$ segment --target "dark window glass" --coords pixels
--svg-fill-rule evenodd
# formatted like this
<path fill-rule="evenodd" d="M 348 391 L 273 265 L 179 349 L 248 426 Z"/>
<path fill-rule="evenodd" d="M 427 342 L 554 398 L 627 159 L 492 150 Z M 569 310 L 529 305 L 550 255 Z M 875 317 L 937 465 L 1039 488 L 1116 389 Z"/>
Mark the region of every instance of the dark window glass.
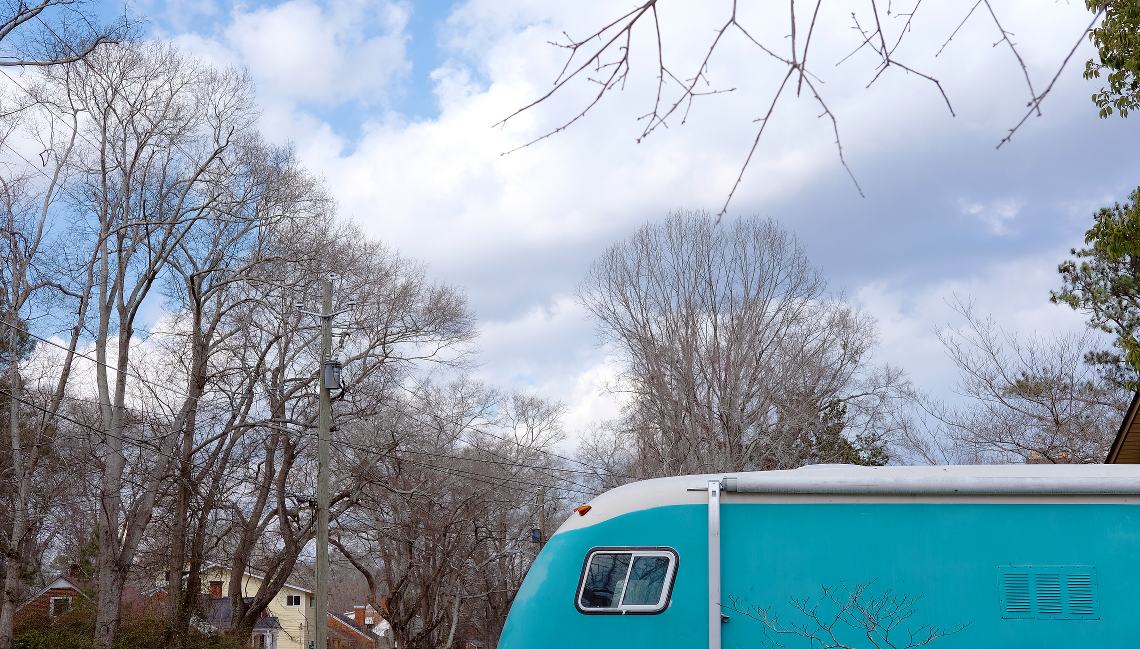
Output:
<path fill-rule="evenodd" d="M 668 557 L 662 556 L 637 556 L 634 560 L 630 570 L 622 604 L 626 606 L 635 605 L 656 605 L 660 601 L 670 561 Z"/>
<path fill-rule="evenodd" d="M 71 602 L 71 598 L 67 597 L 52 597 L 50 600 L 50 610 L 49 612 L 51 616 L 57 616 L 66 613 L 70 608 Z"/>
<path fill-rule="evenodd" d="M 603 554 L 599 553 L 592 556 L 590 560 L 580 599 L 580 603 L 583 608 L 617 608 L 621 599 L 624 584 L 632 554 Z"/>

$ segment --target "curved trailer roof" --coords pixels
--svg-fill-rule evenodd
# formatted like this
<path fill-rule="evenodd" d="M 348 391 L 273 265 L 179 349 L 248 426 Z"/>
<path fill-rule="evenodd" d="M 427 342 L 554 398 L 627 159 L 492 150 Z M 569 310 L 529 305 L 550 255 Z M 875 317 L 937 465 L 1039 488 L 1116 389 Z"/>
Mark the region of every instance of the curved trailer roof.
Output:
<path fill-rule="evenodd" d="M 589 526 L 628 512 L 675 504 L 706 504 L 708 500 L 708 482 L 718 480 L 729 504 L 736 494 L 754 494 L 771 501 L 848 499 L 861 497 L 908 502 L 916 499 L 981 498 L 1001 500 L 1011 499 L 1072 498 L 1140 499 L 1140 465 L 1066 465 L 1034 464 L 1016 465 L 901 466 L 871 467 L 848 465 L 815 465 L 789 470 L 696 475 L 653 479 L 633 483 L 605 492 L 590 502 L 590 510 L 584 515 L 573 515 L 558 529 L 559 533 Z"/>

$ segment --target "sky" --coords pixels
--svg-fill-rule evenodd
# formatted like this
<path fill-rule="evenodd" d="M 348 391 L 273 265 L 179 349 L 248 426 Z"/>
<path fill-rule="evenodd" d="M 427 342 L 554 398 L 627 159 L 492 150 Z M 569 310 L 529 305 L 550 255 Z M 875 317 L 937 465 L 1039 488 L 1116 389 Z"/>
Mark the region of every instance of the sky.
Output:
<path fill-rule="evenodd" d="M 246 67 L 256 84 L 263 131 L 272 142 L 292 142 L 306 165 L 326 180 L 343 216 L 428 267 L 431 276 L 465 289 L 480 327 L 478 377 L 505 389 L 518 389 L 565 403 L 571 436 L 619 412 L 620 400 L 612 390 L 619 366 L 574 295 L 586 269 L 608 246 L 675 209 L 721 210 L 783 71 L 738 33 L 727 34 L 709 64 L 707 89 L 728 91 L 696 98 L 689 115 L 637 142 L 656 87 L 656 48 L 645 26 L 633 34 L 629 81 L 565 132 L 503 156 L 575 115 L 597 90 L 588 82 L 568 85 L 563 93 L 496 128 L 494 124 L 548 90 L 567 53 L 549 42 L 586 34 L 632 7 L 632 1 L 456 0 L 220 3 L 209 0 L 142 0 L 129 9 L 147 18 L 145 30 L 212 64 Z M 823 8 L 814 30 L 808 66 L 840 129 L 845 157 L 862 190 L 862 197 L 840 163 L 831 124 L 807 91 L 780 102 L 724 218 L 774 218 L 795 235 L 829 280 L 832 290 L 876 319 L 880 338 L 875 360 L 904 368 L 917 386 L 938 395 L 952 395 L 957 374 L 935 337 L 938 328 L 960 326 L 948 302 L 967 299 L 1013 332 L 1044 335 L 1083 327 L 1082 316 L 1047 300 L 1058 281 L 1056 266 L 1081 239 L 1095 209 L 1124 198 L 1140 181 L 1136 118 L 1100 120 L 1089 97 L 1097 86 L 1080 76 L 1092 46 L 1082 43 L 1042 107 L 1003 148 L 994 148 L 1024 113 L 1029 95 L 1021 69 L 991 18 L 977 11 L 944 46 L 971 3 L 945 0 L 922 3 L 893 57 L 942 83 L 954 115 L 933 83 L 895 66 L 869 86 L 878 62 L 866 49 L 836 65 L 861 42 L 849 8 Z M 1090 19 L 1081 1 L 999 0 L 992 3 L 1038 91 L 1046 86 Z M 696 69 L 731 3 L 662 3 L 658 13 L 667 65 L 685 79 Z M 782 53 L 790 47 L 787 7 L 757 0 L 740 3 L 739 20 L 757 40 Z M 883 29 L 895 37 L 908 21 L 897 2 Z M 854 4 L 864 27 L 871 16 Z"/>

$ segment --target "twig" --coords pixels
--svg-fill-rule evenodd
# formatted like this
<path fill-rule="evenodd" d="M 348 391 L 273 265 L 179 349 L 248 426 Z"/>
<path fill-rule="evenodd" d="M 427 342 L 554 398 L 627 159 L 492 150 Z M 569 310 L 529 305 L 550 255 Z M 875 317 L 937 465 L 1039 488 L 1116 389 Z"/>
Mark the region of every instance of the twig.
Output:
<path fill-rule="evenodd" d="M 956 35 L 965 24 L 977 8 L 981 4 L 982 0 L 977 0 L 977 1 L 966 15 L 943 44 L 935 55 L 935 59 L 939 56 L 954 38 Z"/>
<path fill-rule="evenodd" d="M 717 215 L 718 219 L 727 213 L 728 207 L 743 178 L 745 172 L 756 150 L 762 136 L 779 99 L 788 81 L 797 68 L 790 66 L 772 99 L 764 116 L 758 120 L 760 124 L 748 154 L 730 191 L 720 211 Z"/>
<path fill-rule="evenodd" d="M 999 21 L 995 13 L 989 0 L 983 0 L 994 22 L 1002 36 L 998 43 L 1005 41 L 1021 68 L 1032 99 L 1038 97 L 1032 85 L 1027 67 L 1015 45 L 1009 37 L 1010 33 L 1006 31 Z M 1042 115 L 1041 114 L 1039 102 L 1036 107 L 1038 116 Z"/>
<path fill-rule="evenodd" d="M 1011 141 L 1012 137 L 1034 112 L 1039 112 L 1040 104 L 1051 91 L 1061 74 L 1076 51 L 1084 40 L 1086 36 L 1103 14 L 1106 6 L 1102 5 L 1066 56 L 1048 85 L 1042 92 L 1031 100 L 1028 111 L 1015 126 L 1009 129 L 1007 135 L 1001 139 L 995 148 L 999 149 L 1005 144 Z"/>

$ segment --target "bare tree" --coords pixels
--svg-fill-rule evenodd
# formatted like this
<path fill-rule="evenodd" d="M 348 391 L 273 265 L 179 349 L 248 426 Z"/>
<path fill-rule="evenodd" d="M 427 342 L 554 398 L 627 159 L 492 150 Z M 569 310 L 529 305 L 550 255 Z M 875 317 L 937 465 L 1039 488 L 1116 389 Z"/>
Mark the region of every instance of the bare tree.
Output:
<path fill-rule="evenodd" d="M 337 354 L 344 366 L 345 391 L 337 396 L 333 415 L 338 427 L 348 427 L 382 410 L 392 382 L 416 367 L 462 363 L 473 328 L 463 295 L 450 287 L 429 282 L 422 268 L 362 235 L 357 229 L 326 217 L 273 233 L 273 259 L 258 266 L 255 277 L 249 278 L 249 310 L 232 330 L 238 364 L 253 381 L 233 395 L 242 395 L 239 408 L 222 407 L 239 415 L 228 426 L 232 432 L 217 437 L 241 452 L 210 469 L 210 483 L 225 484 L 227 475 L 239 474 L 238 487 L 218 503 L 231 522 L 222 532 L 232 539 L 225 544 L 225 560 L 234 578 L 227 589 L 233 604 L 235 630 L 250 629 L 288 578 L 315 530 L 311 507 L 318 369 L 317 327 L 300 311 L 319 303 L 320 277 L 334 276 L 335 294 L 353 298 L 344 317 Z M 335 521 L 358 495 L 358 483 L 350 474 L 338 482 L 331 517 Z M 240 575 L 252 567 L 265 576 L 258 593 L 243 593 Z"/>
<path fill-rule="evenodd" d="M 629 239 L 613 246 L 594 263 L 580 289 L 581 300 L 596 319 L 602 339 L 616 346 L 625 365 L 621 389 L 628 391 L 629 407 L 621 426 L 630 432 L 642 476 L 791 467 L 818 461 L 885 463 L 885 435 L 879 410 L 890 404 L 889 395 L 904 381 L 899 371 L 869 365 L 875 338 L 873 321 L 827 293 L 826 283 L 793 238 L 771 221 L 744 219 L 719 226 L 709 214 L 676 213 L 660 224 L 644 226 Z"/>
<path fill-rule="evenodd" d="M 734 600 L 728 609 L 764 624 L 766 646 L 778 648 L 797 646 L 805 639 L 813 646 L 854 649 L 865 648 L 918 649 L 964 630 L 966 623 L 950 627 L 914 623 L 915 609 L 921 598 L 917 595 L 901 594 L 886 590 L 876 593 L 872 583 L 860 583 L 851 588 L 821 585 L 818 597 L 791 598 L 791 607 L 799 613 L 797 621 L 784 622 L 769 608 L 749 608 Z"/>
<path fill-rule="evenodd" d="M 697 48 L 694 60 L 678 63 L 686 48 L 665 42 L 661 23 L 669 11 L 657 0 L 643 0 L 580 37 L 563 33 L 564 39 L 550 43 L 566 52 L 565 60 L 549 89 L 496 124 L 500 125 L 581 85 L 587 89 L 585 103 L 559 124 L 518 148 L 524 148 L 568 129 L 583 118 L 607 96 L 624 90 L 639 56 L 651 62 L 648 67 L 656 90 L 652 102 L 638 118 L 642 125 L 637 142 L 672 124 L 685 124 L 695 101 L 703 97 L 736 91 L 734 83 L 714 82 L 711 72 L 717 56 L 732 39 L 754 50 L 757 66 L 772 65 L 780 71 L 769 99 L 758 106 L 750 145 L 718 216 L 725 215 L 778 105 L 808 93 L 820 117 L 825 117 L 834 137 L 838 158 L 861 196 L 863 191 L 848 164 L 840 137 L 839 121 L 823 95 L 822 69 L 847 63 L 857 53 L 868 52 L 873 65 L 867 72 L 868 88 L 891 70 L 917 78 L 940 96 L 952 117 L 956 114 L 942 83 L 910 61 L 903 62 L 896 53 L 903 40 L 912 32 L 912 21 L 924 4 L 919 0 L 901 10 L 892 4 L 868 0 L 850 8 L 851 52 L 838 61 L 820 61 L 820 55 L 808 56 L 824 47 L 844 49 L 844 43 L 822 43 L 815 30 L 824 4 L 821 0 L 797 7 L 794 0 L 787 5 L 764 4 L 751 21 L 745 17 L 747 8 L 735 0 L 723 4 L 709 37 L 698 37 L 708 45 Z M 1098 5 L 1085 29 L 1074 28 L 1073 45 L 1046 86 L 1038 91 L 1016 44 L 988 0 L 979 0 L 970 7 L 935 56 L 939 56 L 973 15 L 988 15 L 999 35 L 995 46 L 1004 43 L 1023 74 L 1028 96 L 1025 114 L 996 145 L 1001 148 L 1032 115 L 1039 115 L 1044 101 L 1081 43 L 1104 14 L 1106 2 Z M 766 23 L 787 25 L 783 42 L 758 37 Z M 984 4 L 986 12 L 976 11 Z"/>
<path fill-rule="evenodd" d="M 1116 429 L 1128 405 L 1131 393 L 1086 362 L 1087 355 L 1098 350 L 1095 334 L 1089 331 L 1040 337 L 1022 337 L 1001 327 L 993 318 L 979 314 L 971 304 L 959 301 L 953 304 L 965 323 L 958 328 L 944 328 L 938 335 L 948 355 L 961 372 L 957 390 L 966 401 L 961 405 L 950 406 L 925 400 L 925 409 L 946 435 L 960 447 L 959 452 L 975 461 L 994 462 L 1100 463 L 1104 460 Z"/>
<path fill-rule="evenodd" d="M 0 175 L 0 206 L 3 222 L 3 244 L 0 255 L 4 262 L 0 271 L 0 304 L 4 309 L 0 339 L 4 340 L 5 394 L 7 405 L 7 442 L 3 459 L 5 492 L 10 495 L 5 525 L 0 534 L 4 573 L 0 596 L 0 649 L 11 647 L 15 600 L 22 576 L 29 571 L 30 551 L 37 529 L 44 519 L 43 512 L 33 512 L 29 506 L 41 497 L 32 484 L 40 477 L 51 454 L 49 441 L 55 430 L 54 412 L 59 408 L 66 382 L 66 372 L 61 374 L 54 390 L 36 404 L 25 392 L 21 366 L 34 342 L 28 332 L 25 318 L 32 306 L 57 285 L 50 274 L 47 261 L 51 253 L 49 226 L 65 175 L 65 167 L 75 143 L 73 132 L 62 141 L 48 141 L 44 145 L 56 152 L 41 171 L 45 180 L 41 182 L 28 175 Z M 65 370 L 73 358 L 74 338 L 63 366 Z M 60 492 L 47 490 L 47 494 Z"/>
<path fill-rule="evenodd" d="M 105 24 L 97 18 L 93 2 L 82 0 L 41 0 L 29 2 L 22 0 L 6 0 L 0 8 L 0 44 L 14 54 L 0 58 L 0 67 L 51 66 L 77 62 L 94 52 L 99 46 L 122 41 L 131 24 L 125 16 L 115 23 Z"/>
<path fill-rule="evenodd" d="M 540 490 L 554 507 L 571 483 L 554 475 L 558 468 L 543 464 L 544 454 L 561 436 L 560 407 L 530 396 L 504 396 L 466 379 L 441 385 L 423 381 L 409 394 L 391 399 L 385 413 L 351 433 L 353 453 L 346 456 L 345 469 L 358 472 L 366 483 L 361 497 L 347 516 L 341 517 L 335 544 L 366 580 L 371 602 L 391 624 L 397 646 L 415 648 L 462 646 L 460 632 L 476 630 L 488 645 L 496 641 L 507 611 L 531 559 L 529 532 L 544 513 L 536 510 L 535 497 Z M 367 460 L 378 450 L 383 453 L 379 462 Z"/>
<path fill-rule="evenodd" d="M 351 300 L 337 350 L 347 385 L 334 404 L 338 441 L 349 441 L 351 457 L 337 458 L 340 476 L 332 514 L 347 549 L 374 542 L 393 568 L 418 579 L 395 604 L 408 635 L 423 646 L 452 645 L 472 629 L 495 638 L 532 555 L 528 531 L 563 506 L 565 490 L 593 491 L 564 477 L 570 471 L 546 454 L 561 435 L 559 406 L 536 398 L 479 388 L 468 395 L 487 409 L 476 421 L 445 421 L 461 408 L 458 393 L 430 389 L 422 374 L 430 368 L 465 368 L 474 324 L 462 292 L 429 280 L 425 270 L 339 220 L 321 185 L 299 168 L 291 151 L 268 146 L 254 133 L 251 91 L 243 73 L 205 68 L 161 44 L 131 43 L 104 46 L 42 70 L 43 83 L 27 92 L 36 109 L 21 115 L 23 133 L 43 144 L 42 162 L 27 177 L 0 174 L 5 223 L 3 286 L 9 431 L 0 442 L 5 596 L 0 621 L 11 619 L 14 585 L 54 542 L 62 560 L 93 555 L 96 602 L 95 647 L 114 646 L 122 614 L 122 597 L 127 581 L 168 572 L 170 644 L 188 637 L 206 562 L 223 562 L 235 577 L 228 586 L 236 635 L 246 634 L 294 572 L 313 536 L 312 479 L 318 357 L 317 329 L 300 310 L 317 303 L 320 277 L 333 276 L 337 294 Z M 374 504 L 398 505 L 409 497 L 423 544 L 438 542 L 441 580 L 432 580 L 417 555 L 404 554 L 406 538 L 386 536 L 388 517 L 356 524 Z M 389 459 L 394 480 L 419 480 L 437 502 L 390 491 L 375 473 Z M 39 295 L 65 341 L 32 332 L 29 306 Z M 370 429 L 411 404 L 435 425 Z M 444 501 L 450 509 L 446 536 L 436 538 L 431 516 Z M 245 593 L 239 576 L 252 569 L 265 575 L 258 593 Z M 34 339 L 51 352 L 26 361 L 20 352 Z M 81 468 L 69 473 L 52 470 L 66 460 Z M 48 475 L 75 483 L 69 489 L 49 483 Z M 74 519 L 54 527 L 66 510 Z"/>
<path fill-rule="evenodd" d="M 160 412 L 138 413 L 127 402 L 146 393 L 145 384 L 132 364 L 142 309 L 181 246 L 197 226 L 217 216 L 219 205 L 231 196 L 216 180 L 232 159 L 238 140 L 252 127 L 252 104 L 246 79 L 238 73 L 213 71 L 189 62 L 169 47 L 149 43 L 100 48 L 77 63 L 47 68 L 45 74 L 57 93 L 53 101 L 84 115 L 78 124 L 79 150 L 72 165 L 74 210 L 90 218 L 76 225 L 75 234 L 89 246 L 89 282 L 78 295 L 80 306 L 77 327 L 93 333 L 94 365 L 92 371 L 101 412 L 103 472 L 101 477 L 96 647 L 111 647 L 118 628 L 123 587 L 172 462 L 175 442 L 191 414 L 197 395 L 185 393 L 171 420 Z M 138 435 L 146 434 L 149 452 L 139 454 Z M 125 490 L 128 473 L 134 488 Z"/>
<path fill-rule="evenodd" d="M 176 309 L 169 325 L 169 355 L 182 361 L 173 367 L 177 377 L 167 377 L 167 384 L 182 384 L 188 407 L 177 450 L 176 485 L 167 548 L 168 597 L 172 608 L 169 642 L 180 645 L 189 635 L 190 613 L 196 607 L 205 540 L 203 527 L 215 511 L 219 487 L 240 436 L 250 428 L 239 426 L 254 404 L 247 397 L 259 379 L 265 362 L 250 361 L 245 354 L 233 353 L 233 344 L 255 310 L 249 306 L 264 297 L 264 292 L 248 285 L 259 278 L 258 267 L 277 261 L 271 232 L 295 230 L 287 223 L 302 218 L 319 218 L 319 212 L 332 207 L 317 183 L 299 168 L 291 151 L 271 148 L 253 136 L 239 143 L 239 153 L 213 180 L 227 194 L 210 209 L 215 213 L 184 238 L 171 258 L 172 272 L 167 281 L 168 309 Z M 189 566 L 188 581 L 183 584 L 182 573 Z"/>

